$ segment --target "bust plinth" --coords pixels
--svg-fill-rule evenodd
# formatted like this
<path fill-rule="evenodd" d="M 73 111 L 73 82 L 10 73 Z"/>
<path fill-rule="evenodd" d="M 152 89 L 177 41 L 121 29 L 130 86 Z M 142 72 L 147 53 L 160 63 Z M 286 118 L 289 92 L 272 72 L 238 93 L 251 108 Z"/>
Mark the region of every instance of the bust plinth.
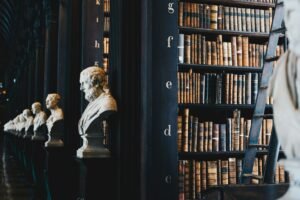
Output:
<path fill-rule="evenodd" d="M 48 133 L 48 139 L 45 144 L 45 147 L 63 147 L 64 145 L 62 138 L 64 130 L 64 121 L 62 118 L 61 120 L 55 121 L 52 126 L 52 127 Z"/>

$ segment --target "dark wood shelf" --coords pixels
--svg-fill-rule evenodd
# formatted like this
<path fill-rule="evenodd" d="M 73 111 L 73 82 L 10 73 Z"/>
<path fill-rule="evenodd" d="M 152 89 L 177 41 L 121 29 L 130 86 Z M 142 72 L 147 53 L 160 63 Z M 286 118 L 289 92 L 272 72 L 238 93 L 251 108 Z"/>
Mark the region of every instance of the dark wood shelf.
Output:
<path fill-rule="evenodd" d="M 255 2 L 246 1 L 240 0 L 180 0 L 183 2 L 192 2 L 196 3 L 211 4 L 223 5 L 230 6 L 246 7 L 249 8 L 271 8 L 269 7 L 275 8 L 275 4 L 273 3 Z"/>
<path fill-rule="evenodd" d="M 179 109 L 182 109 L 187 108 L 195 110 L 196 109 L 219 110 L 232 110 L 236 109 L 243 110 L 254 110 L 255 106 L 255 104 L 178 104 Z M 266 110 L 272 110 L 272 105 L 266 105 Z"/>
<path fill-rule="evenodd" d="M 110 17 L 110 12 L 104 12 L 104 16 L 106 17 Z"/>
<path fill-rule="evenodd" d="M 178 71 L 189 71 L 187 70 L 192 69 L 195 71 L 215 72 L 254 72 L 252 73 L 260 72 L 260 73 L 262 72 L 262 68 L 254 67 L 250 67 L 232 66 L 228 66 L 212 65 L 194 64 L 187 64 L 182 63 L 178 64 Z"/>
<path fill-rule="evenodd" d="M 103 53 L 103 57 L 105 58 L 109 58 L 109 54 Z"/>
<path fill-rule="evenodd" d="M 179 160 L 216 160 L 221 159 L 236 158 L 240 158 L 240 159 L 244 158 L 245 152 L 246 151 L 230 151 L 222 152 L 218 151 L 220 152 L 178 152 Z M 268 154 L 268 151 L 266 150 L 260 150 L 257 152 L 257 156 L 260 157 L 261 157 Z M 283 151 L 280 151 L 279 154 L 279 158 L 281 158 L 285 157 Z"/>
<path fill-rule="evenodd" d="M 217 30 L 202 28 L 181 27 L 180 27 L 179 26 L 179 31 L 180 33 L 191 34 L 195 33 L 204 34 L 215 35 L 219 35 L 238 36 L 243 36 L 251 38 L 264 39 L 268 40 L 269 36 L 269 33 L 251 32 L 238 31 L 222 30 Z"/>
<path fill-rule="evenodd" d="M 104 31 L 103 34 L 104 37 L 109 37 L 110 33 L 109 31 Z"/>

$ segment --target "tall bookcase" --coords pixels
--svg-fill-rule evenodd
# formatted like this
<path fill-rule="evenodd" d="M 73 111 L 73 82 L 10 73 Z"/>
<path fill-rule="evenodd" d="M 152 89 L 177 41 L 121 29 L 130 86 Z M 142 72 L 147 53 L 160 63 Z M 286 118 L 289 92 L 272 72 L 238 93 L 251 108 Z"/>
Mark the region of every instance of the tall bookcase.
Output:
<path fill-rule="evenodd" d="M 262 68 L 264 54 L 268 40 L 270 28 L 272 23 L 272 13 L 276 3 L 272 0 L 250 0 L 246 1 L 240 0 L 179 0 L 178 5 L 179 52 L 177 77 L 178 81 L 178 125 L 177 134 L 178 156 L 178 199 L 200 199 L 208 188 L 224 185 L 241 183 L 242 161 L 247 144 L 247 140 L 250 130 L 252 116 L 256 100 Z M 272 126 L 272 119 L 265 119 L 262 125 L 260 143 L 265 144 L 269 143 Z M 257 155 L 257 159 L 253 170 L 255 174 L 262 176 L 266 159 L 267 152 L 262 150 Z M 287 177 L 282 166 L 278 166 L 275 183 L 286 183 Z M 276 52 L 277 56 L 281 55 L 284 51 L 285 46 L 282 38 Z M 272 112 L 272 98 L 267 98 L 267 112 Z M 254 180 L 252 184 L 259 184 L 259 180 Z"/>

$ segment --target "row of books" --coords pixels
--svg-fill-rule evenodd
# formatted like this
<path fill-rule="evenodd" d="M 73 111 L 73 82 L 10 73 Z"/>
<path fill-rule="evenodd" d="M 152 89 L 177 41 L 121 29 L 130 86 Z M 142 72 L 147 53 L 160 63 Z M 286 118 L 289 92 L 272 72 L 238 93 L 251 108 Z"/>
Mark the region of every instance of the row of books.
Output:
<path fill-rule="evenodd" d="M 272 16 L 273 12 L 272 8 L 266 9 L 268 10 L 260 9 L 243 8 L 235 7 L 229 7 L 221 5 L 214 5 L 202 4 L 186 2 L 179 2 L 179 26 L 191 27 L 196 28 L 203 28 L 225 30 L 237 31 L 252 32 L 258 32 L 269 33 L 272 23 Z"/>
<path fill-rule="evenodd" d="M 208 40 L 206 36 L 199 34 L 179 34 L 179 63 L 194 64 L 201 64 L 227 66 L 240 66 L 261 67 L 263 62 L 263 57 L 266 51 L 266 44 L 262 44 L 250 43 L 248 37 L 234 36 L 230 37 L 229 40 L 225 41 L 223 40 L 223 36 L 219 35 L 212 39 Z M 284 51 L 283 45 L 279 45 L 276 50 L 276 54 L 281 55 Z"/>
<path fill-rule="evenodd" d="M 189 114 L 189 109 L 185 109 L 183 114 L 178 116 L 178 124 L 177 143 L 179 152 L 208 152 L 243 151 L 247 148 L 248 141 L 251 125 L 252 120 L 241 117 L 241 113 L 239 110 L 235 110 L 232 117 L 230 117 L 224 120 L 224 123 L 215 123 L 212 121 L 201 121 L 198 116 L 194 116 Z M 271 119 L 264 119 L 261 126 L 260 131 L 260 135 L 258 143 L 264 145 L 268 145 L 270 140 L 272 130 L 273 120 Z"/>
<path fill-rule="evenodd" d="M 254 104 L 256 100 L 258 91 L 260 76 L 262 75 L 259 73 L 234 74 L 230 73 L 200 73 L 194 72 L 191 68 L 188 72 L 177 72 L 178 86 L 178 103 L 183 104 L 250 104 Z M 267 98 L 266 104 L 270 104 L 273 102 L 271 98 Z"/>
<path fill-rule="evenodd" d="M 104 17 L 104 32 L 109 32 L 110 30 L 110 17 Z"/>
<path fill-rule="evenodd" d="M 267 3 L 275 3 L 276 0 L 241 0 L 239 1 L 246 2 L 254 2 Z"/>
<path fill-rule="evenodd" d="M 104 7 L 104 12 L 107 13 L 111 12 L 110 11 L 110 0 L 104 0 L 103 4 L 104 3 L 103 5 Z"/>
<path fill-rule="evenodd" d="M 104 37 L 103 40 L 103 53 L 105 54 L 109 54 L 109 37 Z"/>
<path fill-rule="evenodd" d="M 179 189 L 179 200 L 197 200 L 201 199 L 201 193 L 204 192 L 207 188 L 220 185 L 237 184 L 241 183 L 242 165 L 242 159 L 230 158 L 226 160 L 206 161 L 197 161 L 183 160 L 179 161 L 179 175 L 178 179 Z M 275 183 L 285 183 L 287 179 L 288 175 L 286 174 L 282 165 L 277 164 L 276 168 L 275 179 Z M 262 158 L 256 158 L 253 170 L 253 174 L 261 176 L 263 175 L 263 171 L 266 160 L 266 156 Z M 252 180 L 252 184 L 259 184 L 259 180 Z"/>

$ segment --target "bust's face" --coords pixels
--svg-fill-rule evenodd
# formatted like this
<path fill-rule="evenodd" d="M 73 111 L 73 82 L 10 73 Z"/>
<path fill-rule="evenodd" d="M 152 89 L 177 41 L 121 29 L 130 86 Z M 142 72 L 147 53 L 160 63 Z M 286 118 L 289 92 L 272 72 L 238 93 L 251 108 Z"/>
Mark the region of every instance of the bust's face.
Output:
<path fill-rule="evenodd" d="M 290 42 L 289 43 L 289 49 L 298 56 L 300 56 L 300 36 L 299 38 L 300 32 L 299 20 L 300 18 L 300 0 L 285 0 L 284 3 L 284 15 L 285 25 L 287 29 L 287 36 Z"/>
<path fill-rule="evenodd" d="M 37 104 L 33 104 L 32 106 L 32 110 L 33 114 L 37 114 L 41 109 L 39 105 Z"/>
<path fill-rule="evenodd" d="M 47 109 L 52 109 L 56 107 L 58 102 L 55 96 L 56 95 L 48 95 L 46 99 L 46 105 Z"/>
<path fill-rule="evenodd" d="M 92 83 L 91 79 L 86 75 L 81 75 L 80 78 L 80 90 L 85 93 L 84 94 L 85 99 L 89 102 L 93 101 L 95 98 L 95 92 L 97 89 Z"/>

